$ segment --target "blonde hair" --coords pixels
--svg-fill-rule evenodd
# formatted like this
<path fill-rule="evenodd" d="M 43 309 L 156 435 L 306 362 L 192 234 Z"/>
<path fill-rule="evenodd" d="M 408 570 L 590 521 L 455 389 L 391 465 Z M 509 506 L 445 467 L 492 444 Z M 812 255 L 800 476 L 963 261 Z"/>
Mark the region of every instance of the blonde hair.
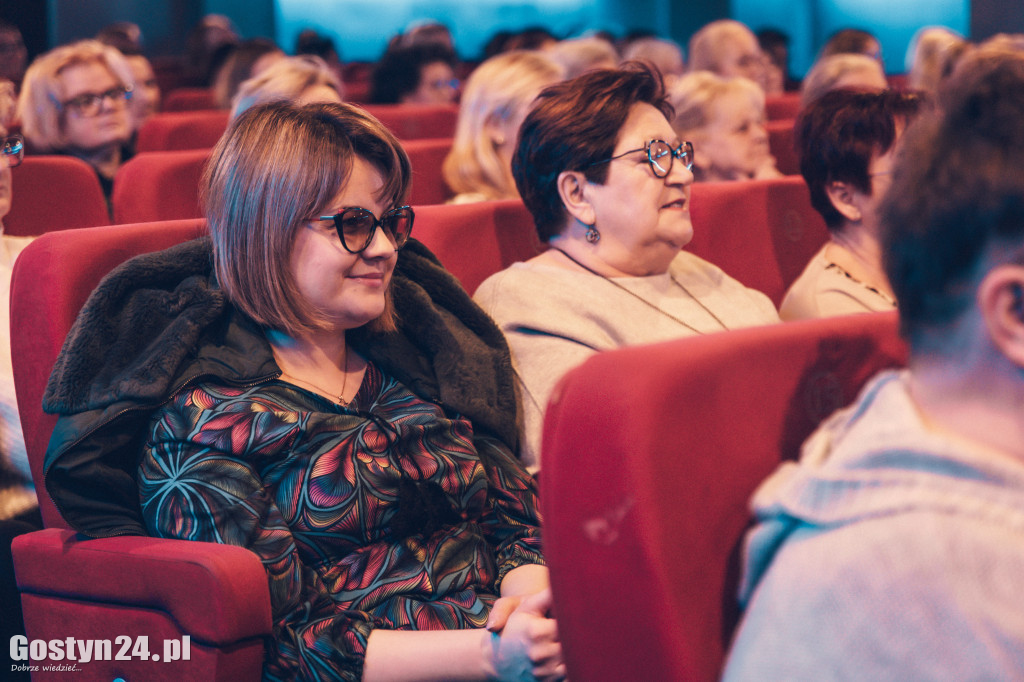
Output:
<path fill-rule="evenodd" d="M 562 66 L 565 72 L 564 79 L 570 79 L 596 68 L 613 68 L 620 62 L 620 57 L 614 46 L 604 39 L 593 37 L 562 40 L 547 48 L 544 52 Z"/>
<path fill-rule="evenodd" d="M 956 61 L 963 53 L 968 45 L 967 41 L 960 35 L 944 27 L 930 26 L 921 29 L 915 34 L 907 51 L 906 62 L 908 74 L 908 86 L 913 89 L 934 92 L 942 81 L 951 73 Z"/>
<path fill-rule="evenodd" d="M 23 134 L 35 150 L 42 152 L 59 150 L 67 146 L 68 142 L 65 135 L 62 105 L 65 95 L 60 75 L 65 69 L 79 64 L 100 63 L 124 87 L 133 88 L 134 80 L 129 64 L 118 50 L 94 40 L 83 40 L 56 48 L 36 58 L 26 71 L 17 108 L 17 115 L 21 122 Z"/>
<path fill-rule="evenodd" d="M 757 109 L 763 112 L 765 107 L 765 95 L 763 90 L 754 82 L 744 77 L 723 77 L 709 71 L 695 71 L 687 74 L 680 78 L 669 91 L 669 99 L 675 110 L 675 116 L 671 122 L 673 129 L 683 139 L 692 139 L 696 133 L 711 123 L 715 103 L 725 96 L 735 94 L 746 95 Z"/>
<path fill-rule="evenodd" d="M 320 215 L 349 180 L 355 156 L 364 159 L 379 172 L 384 182 L 378 199 L 392 206 L 403 205 L 408 192 L 411 172 L 410 161 L 398 141 L 379 121 L 360 108 L 351 105 L 329 103 L 300 106 L 285 102 L 273 102 L 254 106 L 234 120 L 216 146 L 199 185 L 214 249 L 214 264 L 218 282 L 234 305 L 259 324 L 294 335 L 325 327 L 325 315 L 302 296 L 289 263 L 296 232 L 313 217 Z M 395 329 L 390 289 L 386 294 L 384 314 L 369 324 L 378 331 Z"/>
<path fill-rule="evenodd" d="M 468 79 L 462 96 L 459 115 L 452 148 L 443 164 L 443 176 L 449 187 L 456 193 L 480 193 L 489 199 L 512 198 L 519 196 L 508 164 L 498 154 L 496 143 L 489 134 L 488 125 L 508 120 L 525 111 L 543 87 L 562 79 L 564 72 L 558 63 L 541 53 L 528 51 L 511 51 L 490 58 L 475 69 Z"/>
<path fill-rule="evenodd" d="M 343 92 L 343 86 L 336 75 L 321 58 L 311 55 L 280 58 L 259 74 L 243 82 L 234 98 L 231 119 L 235 118 L 244 111 L 258 104 L 273 101 L 296 101 L 308 89 L 318 86 L 326 86 L 335 90 L 341 99 Z"/>
<path fill-rule="evenodd" d="M 801 108 L 805 107 L 814 102 L 827 92 L 837 87 L 841 80 L 852 74 L 871 72 L 885 82 L 885 75 L 881 65 L 876 59 L 863 54 L 841 53 L 819 59 L 805 77 L 801 89 Z"/>
<path fill-rule="evenodd" d="M 630 43 L 623 52 L 623 60 L 639 60 L 646 61 L 657 69 L 661 74 L 666 83 L 673 82 L 685 72 L 685 65 L 682 50 L 678 44 L 672 41 L 658 38 L 643 38 Z"/>
<path fill-rule="evenodd" d="M 725 51 L 723 47 L 740 36 L 747 37 L 757 46 L 756 37 L 744 23 L 730 19 L 723 19 L 709 23 L 696 32 L 691 38 L 688 45 L 689 61 L 688 67 L 690 71 L 709 71 L 717 73 L 721 71 L 722 66 L 721 61 Z"/>

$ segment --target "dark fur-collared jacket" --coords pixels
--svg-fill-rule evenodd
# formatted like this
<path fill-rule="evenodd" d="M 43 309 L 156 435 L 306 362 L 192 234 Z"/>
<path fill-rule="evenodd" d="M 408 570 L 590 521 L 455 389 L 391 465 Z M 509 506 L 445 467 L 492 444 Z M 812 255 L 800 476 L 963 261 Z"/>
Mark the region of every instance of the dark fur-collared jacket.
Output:
<path fill-rule="evenodd" d="M 261 328 L 229 303 L 213 277 L 211 242 L 207 237 L 133 259 L 111 272 L 91 295 L 69 333 L 44 393 L 44 410 L 60 415 L 45 457 L 45 488 L 70 526 L 90 536 L 145 535 L 135 479 L 147 426 L 154 411 L 184 386 L 213 377 L 230 385 L 247 386 L 271 380 L 281 375 Z M 500 331 L 426 248 L 412 239 L 400 253 L 391 285 L 399 324 L 396 332 L 372 333 L 362 328 L 347 332 L 352 347 L 419 396 L 470 419 L 475 429 L 496 436 L 516 453 L 516 403 L 509 351 Z"/>

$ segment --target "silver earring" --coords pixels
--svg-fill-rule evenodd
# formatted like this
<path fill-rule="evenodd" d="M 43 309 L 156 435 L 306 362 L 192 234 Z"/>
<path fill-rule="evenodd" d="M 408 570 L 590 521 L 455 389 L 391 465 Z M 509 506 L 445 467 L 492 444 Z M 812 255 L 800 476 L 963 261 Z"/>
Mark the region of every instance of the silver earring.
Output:
<path fill-rule="evenodd" d="M 596 244 L 600 240 L 601 236 L 599 232 L 594 225 L 588 225 L 585 233 L 585 237 L 588 242 L 592 244 Z"/>

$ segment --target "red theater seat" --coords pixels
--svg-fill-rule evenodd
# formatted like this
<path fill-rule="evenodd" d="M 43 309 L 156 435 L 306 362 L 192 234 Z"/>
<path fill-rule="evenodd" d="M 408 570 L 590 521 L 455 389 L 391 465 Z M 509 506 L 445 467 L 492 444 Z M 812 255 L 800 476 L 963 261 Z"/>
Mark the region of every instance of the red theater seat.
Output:
<path fill-rule="evenodd" d="M 794 126 L 796 122 L 792 119 L 785 120 L 775 120 L 767 122 L 766 127 L 769 139 L 769 148 L 776 161 L 776 168 L 785 175 L 800 175 L 799 156 L 795 148 Z"/>
<path fill-rule="evenodd" d="M 168 112 L 175 112 L 201 110 L 215 110 L 215 106 L 212 89 L 204 87 L 187 87 L 172 90 L 166 93 L 161 104 L 161 111 Z"/>
<path fill-rule="evenodd" d="M 736 595 L 741 540 L 750 520 L 748 500 L 755 488 L 782 460 L 795 457 L 800 445 L 824 416 L 852 401 L 862 384 L 880 368 L 899 366 L 906 360 L 894 313 L 879 313 L 747 329 L 598 354 L 563 377 L 547 410 L 543 435 L 545 546 L 569 679 L 597 682 L 639 679 L 716 682 L 737 616 Z"/>
<path fill-rule="evenodd" d="M 13 169 L 11 185 L 12 199 L 11 210 L 4 220 L 4 234 L 19 236 L 38 235 L 46 232 L 110 224 L 106 202 L 96 174 L 92 167 L 78 158 L 61 155 L 26 156 L 21 165 Z"/>
<path fill-rule="evenodd" d="M 41 399 L 49 373 L 78 310 L 102 276 L 121 262 L 140 253 L 162 249 L 202 234 L 206 227 L 201 219 L 175 222 L 109 226 L 45 234 L 25 248 L 17 260 L 11 283 L 11 338 L 16 394 L 30 462 L 46 530 L 19 536 L 12 545 L 18 586 L 21 592 L 27 636 L 32 640 L 101 639 L 148 636 L 150 651 L 163 656 L 163 640 L 190 637 L 190 661 L 167 662 L 112 660 L 83 664 L 85 679 L 206 680 L 259 680 L 265 640 L 271 633 L 269 596 L 266 574 L 258 557 L 242 547 L 131 536 L 87 540 L 70 531 L 45 491 L 42 468 L 45 451 L 56 417 L 42 413 Z"/>
<path fill-rule="evenodd" d="M 537 236 L 531 216 L 520 200 L 505 200 L 456 205 L 418 206 L 412 236 L 426 245 L 456 277 L 471 295 L 480 283 L 490 275 L 516 262 L 528 260 L 546 249 Z"/>
<path fill-rule="evenodd" d="M 766 116 L 768 120 L 793 119 L 797 117 L 801 108 L 799 92 L 789 92 L 766 97 Z"/>
<path fill-rule="evenodd" d="M 161 113 L 155 114 L 146 121 L 139 130 L 136 145 L 136 152 L 184 150 L 189 149 L 208 149 L 213 147 L 227 128 L 230 111 L 222 110 L 204 110 Z"/>
<path fill-rule="evenodd" d="M 408 140 L 428 138 L 453 138 L 459 110 L 457 105 L 417 105 L 397 104 L 393 105 L 365 104 L 363 107 L 389 129 L 397 137 L 402 140 Z"/>
<path fill-rule="evenodd" d="M 198 192 L 202 171 L 211 153 L 210 149 L 190 150 L 140 153 L 123 165 L 116 174 L 112 199 L 114 223 L 121 224 L 203 217 Z"/>
<path fill-rule="evenodd" d="M 778 307 L 787 289 L 803 270 L 809 260 L 828 239 L 828 233 L 823 220 L 810 204 L 809 193 L 802 177 L 793 176 L 772 180 L 696 183 L 691 190 L 692 202 L 691 213 L 695 235 L 686 249 L 722 268 L 725 272 L 748 286 L 764 292 Z"/>
<path fill-rule="evenodd" d="M 450 137 L 439 139 L 418 139 L 402 141 L 402 145 L 410 159 L 412 170 L 412 182 L 409 203 L 414 205 L 441 204 L 453 196 L 443 177 L 442 165 L 451 148 L 453 141 Z"/>

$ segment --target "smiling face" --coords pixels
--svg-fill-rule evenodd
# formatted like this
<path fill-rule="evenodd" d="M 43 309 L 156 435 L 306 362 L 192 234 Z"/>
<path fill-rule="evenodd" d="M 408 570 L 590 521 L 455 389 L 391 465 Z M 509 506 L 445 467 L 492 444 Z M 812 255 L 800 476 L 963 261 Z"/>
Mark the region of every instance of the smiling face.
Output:
<path fill-rule="evenodd" d="M 694 177 L 678 159 L 674 160 L 671 171 L 665 179 L 656 177 L 643 150 L 650 140 L 659 139 L 668 142 L 674 148 L 681 143 L 663 114 L 649 103 L 634 104 L 620 132 L 612 156 L 617 156 L 631 150 L 640 150 L 609 163 L 607 178 L 604 184 L 586 183 L 584 192 L 593 212 L 582 221 L 588 223 L 590 218 L 602 236 L 597 245 L 598 255 L 606 264 L 624 274 L 640 276 L 665 272 L 670 262 L 691 239 L 693 232 L 689 210 L 689 190 Z"/>
<path fill-rule="evenodd" d="M 397 260 L 397 251 L 381 229 L 377 229 L 369 246 L 359 254 L 349 253 L 342 245 L 332 221 L 314 220 L 299 227 L 293 242 L 289 261 L 298 289 L 308 302 L 326 318 L 331 332 L 359 327 L 379 317 L 385 310 L 385 294 Z M 372 212 L 376 218 L 394 206 L 382 204 L 378 198 L 383 182 L 380 172 L 366 160 L 355 156 L 348 182 L 318 215 L 333 215 L 348 207 L 362 207 Z"/>
<path fill-rule="evenodd" d="M 106 147 L 123 145 L 131 137 L 132 126 L 127 101 L 122 98 L 104 98 L 98 113 L 93 116 L 85 116 L 72 107 L 66 108 L 62 115 L 64 132 L 69 147 L 86 151 L 97 151 Z M 99 94 L 104 93 L 123 84 L 98 60 L 74 64 L 64 69 L 59 76 L 63 101 L 66 102 L 86 93 Z"/>
<path fill-rule="evenodd" d="M 770 160 L 769 140 L 764 124 L 764 112 L 746 93 L 736 91 L 725 93 L 711 104 L 710 121 L 695 137 L 696 154 L 698 166 L 705 171 L 711 180 L 729 180 L 748 179 Z"/>

